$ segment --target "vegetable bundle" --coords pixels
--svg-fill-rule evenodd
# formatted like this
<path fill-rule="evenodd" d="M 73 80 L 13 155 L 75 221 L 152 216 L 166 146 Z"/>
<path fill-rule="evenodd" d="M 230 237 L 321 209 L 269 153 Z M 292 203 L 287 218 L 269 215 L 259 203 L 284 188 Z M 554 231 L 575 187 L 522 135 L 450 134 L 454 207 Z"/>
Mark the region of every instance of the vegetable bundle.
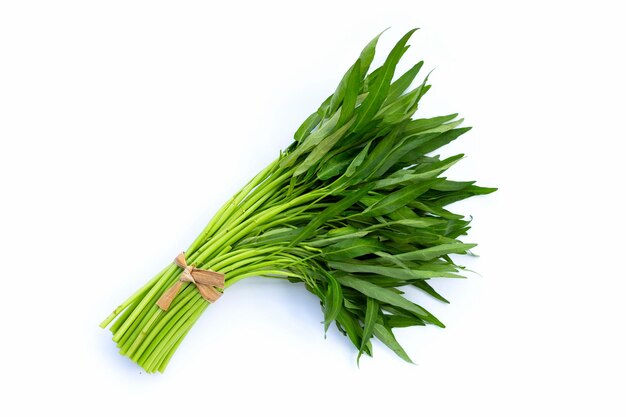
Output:
<path fill-rule="evenodd" d="M 408 48 L 407 42 L 415 30 L 410 30 L 394 47 L 381 67 L 369 72 L 378 38 L 372 40 L 345 74 L 334 92 L 296 131 L 293 143 L 224 205 L 183 255 L 183 260 L 198 270 L 216 271 L 225 277 L 224 289 L 246 277 L 259 276 L 284 279 L 300 284 L 321 299 L 325 332 L 334 321 L 340 331 L 349 338 L 361 355 L 372 355 L 371 339 L 375 337 L 406 361 L 411 361 L 394 336 L 392 328 L 429 325 L 445 326 L 427 310 L 406 298 L 400 288 L 412 286 L 441 301 L 448 303 L 429 283 L 430 278 L 457 278 L 462 267 L 454 263 L 449 254 L 463 254 L 476 245 L 460 242 L 459 237 L 468 233 L 469 221 L 445 208 L 449 204 L 475 195 L 491 193 L 496 189 L 475 186 L 473 181 L 461 183 L 439 176 L 464 155 L 442 159 L 432 153 L 469 130 L 461 127 L 456 114 L 432 118 L 412 119 L 420 100 L 430 87 L 425 79 L 415 88 L 410 88 L 423 63 L 418 63 L 394 81 L 395 67 Z M 149 372 L 163 371 L 177 348 L 198 318 L 210 304 L 191 279 L 181 279 L 191 268 L 179 262 L 168 266 L 122 304 L 100 326 L 104 328 L 112 323 L 111 332 L 121 352 Z M 164 309 L 156 304 L 167 290 L 172 294 L 171 305 Z M 212 288 L 217 296 L 224 290 Z"/>

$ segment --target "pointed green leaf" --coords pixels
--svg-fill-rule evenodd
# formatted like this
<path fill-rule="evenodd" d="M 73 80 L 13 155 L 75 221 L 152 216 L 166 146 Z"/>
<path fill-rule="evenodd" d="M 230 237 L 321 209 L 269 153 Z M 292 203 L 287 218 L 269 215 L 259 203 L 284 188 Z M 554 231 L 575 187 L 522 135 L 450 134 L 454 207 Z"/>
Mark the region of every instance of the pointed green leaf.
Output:
<path fill-rule="evenodd" d="M 362 328 L 361 328 L 357 319 L 347 309 L 342 306 L 338 315 L 335 321 L 338 327 L 350 340 L 357 349 L 360 349 L 361 343 Z"/>
<path fill-rule="evenodd" d="M 435 298 L 445 303 L 449 304 L 449 301 L 432 288 L 426 281 L 427 280 L 419 280 L 414 282 L 411 284 L 420 289 Z"/>
<path fill-rule="evenodd" d="M 325 301 L 325 308 L 324 313 L 325 317 L 324 324 L 324 332 L 326 333 L 330 324 L 336 319 L 339 314 L 343 304 L 343 295 L 341 286 L 331 274 L 324 274 L 328 281 L 328 286 Z"/>
<path fill-rule="evenodd" d="M 367 73 L 372 62 L 374 58 L 376 49 L 377 43 L 380 37 L 387 29 L 385 29 L 369 42 L 364 48 L 361 53 L 359 58 L 361 65 L 360 70 L 360 74 L 364 77 Z"/>
<path fill-rule="evenodd" d="M 369 149 L 371 142 L 368 142 L 367 144 L 352 161 L 348 167 L 345 172 L 346 177 L 351 177 L 359 166 L 363 163 L 368 154 Z"/>
<path fill-rule="evenodd" d="M 454 273 L 438 271 L 434 271 L 415 269 L 406 270 L 406 269 L 387 266 L 383 266 L 374 264 L 369 264 L 363 261 L 344 261 L 328 261 L 329 267 L 342 271 L 356 273 L 370 273 L 403 280 L 411 280 L 435 278 L 463 278 L 462 276 Z"/>
<path fill-rule="evenodd" d="M 374 336 L 380 340 L 384 344 L 392 350 L 398 356 L 407 362 L 413 364 L 412 360 L 397 341 L 394 336 L 392 331 L 388 328 L 381 324 L 378 323 L 374 325 Z"/>
<path fill-rule="evenodd" d="M 358 59 L 349 72 L 345 90 L 345 94 L 341 108 L 341 113 L 338 125 L 342 126 L 350 120 L 354 114 L 361 85 L 360 66 L 360 59 Z"/>
<path fill-rule="evenodd" d="M 422 67 L 424 62 L 420 61 L 395 81 L 391 84 L 388 95 L 388 100 L 394 100 L 402 95 L 410 86 L 418 73 Z"/>
<path fill-rule="evenodd" d="M 375 299 L 368 297 L 366 304 L 366 311 L 364 320 L 362 340 L 361 345 L 357 358 L 357 365 L 367 343 L 373 335 L 374 327 L 378 319 L 379 313 L 379 308 L 378 303 Z"/>
<path fill-rule="evenodd" d="M 335 113 L 330 119 L 323 121 L 321 125 L 309 135 L 301 142 L 297 146 L 294 151 L 286 155 L 281 162 L 281 167 L 284 168 L 291 166 L 297 159 L 299 157 L 309 151 L 335 130 L 339 117 L 339 113 Z"/>
<path fill-rule="evenodd" d="M 475 181 L 459 182 L 457 181 L 445 180 L 437 184 L 432 187 L 433 190 L 442 191 L 457 191 L 462 190 L 466 188 L 475 183 Z"/>
<path fill-rule="evenodd" d="M 394 292 L 387 288 L 380 287 L 371 283 L 346 274 L 337 274 L 335 277 L 340 284 L 354 289 L 369 297 L 373 298 L 383 303 L 390 304 L 408 311 L 414 314 L 421 319 L 441 327 L 446 327 L 436 317 L 420 306 L 408 300 L 401 295 Z"/>
<path fill-rule="evenodd" d="M 427 204 L 422 201 L 416 201 L 410 204 L 411 206 L 423 211 L 429 213 L 439 216 L 445 219 L 455 220 L 462 219 L 464 216 L 457 214 L 453 213 L 440 207 L 435 204 L 429 203 Z"/>
<path fill-rule="evenodd" d="M 324 157 L 332 148 L 345 134 L 354 122 L 354 118 L 334 132 L 323 139 L 316 145 L 306 159 L 301 163 L 299 165 L 295 171 L 294 176 L 298 176 L 307 171 Z"/>
<path fill-rule="evenodd" d="M 378 189 L 405 184 L 423 182 L 426 180 L 432 179 L 448 169 L 464 157 L 464 154 L 460 154 L 432 164 L 426 164 L 419 166 L 412 170 L 402 169 L 374 183 L 374 189 Z M 436 188 L 440 180 L 432 184 L 432 188 Z"/>
<path fill-rule="evenodd" d="M 389 54 L 385 62 L 381 67 L 380 71 L 369 89 L 369 95 L 362 104 L 359 110 L 357 120 L 353 130 L 357 131 L 369 122 L 378 111 L 380 107 L 386 99 L 392 78 L 396 67 L 405 50 L 405 46 L 410 37 L 418 29 L 413 29 L 406 34 L 396 45 Z"/>
<path fill-rule="evenodd" d="M 403 96 L 380 110 L 374 118 L 379 120 L 382 116 L 382 123 L 388 125 L 396 125 L 410 119 L 417 108 L 417 103 L 419 96 L 419 90 L 414 90 Z"/>
<path fill-rule="evenodd" d="M 372 217 L 390 213 L 398 209 L 415 200 L 420 195 L 426 192 L 438 179 L 426 181 L 408 185 L 397 191 L 391 193 L 386 196 L 373 205 L 367 208 L 362 214 Z"/>
<path fill-rule="evenodd" d="M 340 201 L 330 206 L 313 219 L 307 226 L 302 229 L 300 234 L 291 242 L 290 246 L 294 246 L 298 243 L 311 236 L 316 230 L 318 228 L 330 219 L 338 215 L 351 206 L 359 201 L 359 199 L 370 191 L 371 186 L 367 186 L 350 193 Z"/>
<path fill-rule="evenodd" d="M 435 128 L 458 117 L 457 113 L 448 115 L 424 119 L 416 119 L 409 122 L 406 127 L 405 131 L 407 135 L 411 135 L 424 132 L 430 129 Z"/>
<path fill-rule="evenodd" d="M 317 247 L 322 247 L 327 246 L 336 242 L 341 241 L 346 239 L 357 238 L 366 236 L 370 232 L 363 230 L 358 232 L 355 228 L 350 228 L 356 230 L 349 233 L 341 235 L 330 235 L 324 238 L 315 240 L 307 243 L 308 246 Z"/>
<path fill-rule="evenodd" d="M 398 259 L 412 261 L 418 260 L 423 261 L 430 260 L 446 254 L 465 254 L 467 251 L 476 246 L 476 244 L 467 244 L 460 243 L 456 244 L 447 244 L 439 245 L 424 249 L 397 255 Z"/>
<path fill-rule="evenodd" d="M 418 155 L 423 155 L 433 151 L 451 142 L 459 137 L 463 134 L 472 129 L 467 127 L 465 128 L 460 128 L 451 130 L 444 133 L 436 137 L 417 148 L 413 152 Z"/>
<path fill-rule="evenodd" d="M 323 163 L 317 174 L 317 178 L 321 180 L 326 180 L 339 175 L 343 174 L 348 166 L 354 162 L 355 157 L 355 153 L 351 151 L 347 151 L 338 154 Z"/>
<path fill-rule="evenodd" d="M 425 322 L 413 316 L 405 316 L 394 314 L 390 314 L 388 315 L 384 315 L 384 322 L 388 328 L 398 328 L 416 326 L 424 326 Z"/>
<path fill-rule="evenodd" d="M 400 129 L 393 129 L 390 133 L 380 140 L 378 142 L 373 149 L 366 157 L 364 161 L 350 178 L 350 184 L 357 184 L 362 181 L 371 177 L 386 160 L 396 141 Z"/>
<path fill-rule="evenodd" d="M 324 251 L 324 257 L 330 260 L 335 260 L 350 259 L 379 251 L 384 248 L 378 239 L 366 238 L 353 238 L 349 239 L 346 239 L 325 248 Z"/>
<path fill-rule="evenodd" d="M 321 116 L 316 112 L 314 112 L 305 120 L 295 133 L 293 138 L 297 141 L 302 141 L 313 129 L 321 120 Z"/>

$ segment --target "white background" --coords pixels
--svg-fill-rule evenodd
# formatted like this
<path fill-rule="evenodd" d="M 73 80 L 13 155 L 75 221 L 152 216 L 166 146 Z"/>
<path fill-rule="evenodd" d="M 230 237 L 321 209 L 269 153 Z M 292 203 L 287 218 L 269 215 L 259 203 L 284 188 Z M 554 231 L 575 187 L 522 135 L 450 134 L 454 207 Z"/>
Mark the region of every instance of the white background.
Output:
<path fill-rule="evenodd" d="M 473 416 L 582 415 L 625 416 L 624 267 L 624 113 L 625 81 L 623 12 L 615 1 L 434 2 L 400 1 L 231 2 L 225 4 L 121 1 L 3 1 L 0 6 L 0 254 L 2 261 L 0 312 L 0 415 L 164 415 L 376 415 Z M 109 311 L 188 245 L 221 203 L 287 146 L 296 127 L 327 96 L 367 41 L 387 26 L 393 27 L 381 39 L 377 63 L 406 30 L 419 25 L 402 68 L 424 58 L 433 85 L 419 114 L 428 116 L 459 112 L 474 129 L 443 152 L 468 154 L 449 176 L 500 187 L 499 193 L 459 204 L 455 209 L 475 216 L 469 241 L 478 242 L 479 257 L 466 263 L 482 275 L 437 285 L 453 303 L 448 306 L 423 300 L 449 327 L 405 329 L 396 332 L 417 365 L 404 364 L 376 342 L 374 359 L 364 358 L 357 369 L 355 350 L 333 327 L 324 341 L 318 300 L 295 284 L 252 278 L 236 285 L 200 319 L 163 375 L 148 375 L 116 352 L 109 333 L 96 327 Z"/>

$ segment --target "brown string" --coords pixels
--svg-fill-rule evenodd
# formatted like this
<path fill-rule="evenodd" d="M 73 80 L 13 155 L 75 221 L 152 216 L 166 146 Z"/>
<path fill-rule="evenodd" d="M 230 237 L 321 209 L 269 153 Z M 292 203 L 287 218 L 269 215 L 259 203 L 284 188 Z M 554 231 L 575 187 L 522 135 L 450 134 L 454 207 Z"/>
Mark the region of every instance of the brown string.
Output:
<path fill-rule="evenodd" d="M 184 251 L 176 257 L 174 263 L 184 269 L 179 278 L 170 288 L 165 291 L 156 303 L 158 307 L 165 311 L 168 310 L 172 302 L 182 287 L 184 283 L 189 282 L 194 284 L 204 299 L 213 303 L 223 294 L 214 288 L 224 289 L 225 276 L 220 273 L 208 270 L 197 269 L 193 266 L 187 264 Z"/>

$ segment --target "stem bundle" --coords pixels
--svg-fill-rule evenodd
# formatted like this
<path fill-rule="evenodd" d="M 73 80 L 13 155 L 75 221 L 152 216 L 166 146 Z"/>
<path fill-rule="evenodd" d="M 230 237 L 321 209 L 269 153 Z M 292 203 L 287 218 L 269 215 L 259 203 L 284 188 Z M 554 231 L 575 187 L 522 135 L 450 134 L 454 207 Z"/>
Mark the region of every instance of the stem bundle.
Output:
<path fill-rule="evenodd" d="M 461 242 L 458 238 L 467 233 L 470 221 L 445 209 L 448 204 L 476 195 L 490 193 L 496 189 L 475 186 L 473 182 L 452 181 L 439 176 L 464 155 L 441 159 L 431 153 L 466 132 L 456 114 L 426 119 L 412 119 L 422 97 L 428 90 L 427 78 L 416 88 L 408 90 L 422 65 L 422 61 L 392 82 L 396 66 L 405 51 L 413 29 L 397 43 L 382 66 L 368 73 L 378 38 L 372 40 L 343 77 L 336 90 L 297 130 L 292 144 L 221 208 L 186 252 L 187 262 L 195 267 L 217 271 L 225 275 L 225 289 L 245 277 L 266 276 L 304 284 L 305 288 L 320 298 L 324 313 L 325 331 L 332 322 L 352 341 L 360 354 L 372 355 L 371 337 L 375 337 L 405 360 L 411 361 L 392 333 L 392 328 L 432 324 L 443 327 L 442 323 L 428 311 L 404 297 L 400 287 L 413 286 L 442 301 L 448 302 L 427 283 L 432 278 L 456 278 L 461 267 L 452 262 L 449 254 L 464 254 L 475 245 Z M 121 353 L 136 362 L 148 372 L 163 371 L 182 340 L 209 304 L 192 285 L 185 284 L 166 312 L 155 305 L 163 292 L 179 279 L 181 269 L 172 263 L 117 308 L 100 326 L 110 326 Z"/>

